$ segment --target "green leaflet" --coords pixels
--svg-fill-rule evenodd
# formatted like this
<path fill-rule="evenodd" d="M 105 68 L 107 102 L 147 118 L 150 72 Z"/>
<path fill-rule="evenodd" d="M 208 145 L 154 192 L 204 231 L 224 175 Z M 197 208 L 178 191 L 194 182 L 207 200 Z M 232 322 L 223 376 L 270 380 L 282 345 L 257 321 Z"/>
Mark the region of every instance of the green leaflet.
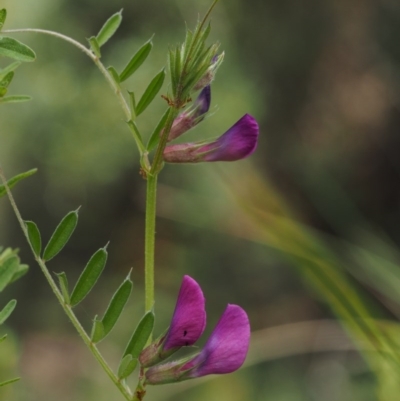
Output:
<path fill-rule="evenodd" d="M 117 374 L 119 379 L 123 379 L 127 377 L 133 372 L 136 367 L 138 363 L 138 359 L 133 358 L 132 355 L 128 354 L 122 359 L 118 368 L 118 372 Z"/>
<path fill-rule="evenodd" d="M 130 279 L 126 279 L 122 284 L 117 290 L 113 296 L 103 317 L 101 321 L 99 321 L 95 318 L 94 322 L 92 340 L 95 343 L 100 341 L 109 334 L 109 333 L 113 328 L 121 314 L 128 300 L 131 293 L 133 284 Z"/>
<path fill-rule="evenodd" d="M 152 49 L 153 45 L 151 39 L 145 43 L 132 57 L 119 76 L 120 82 L 122 82 L 129 78 L 144 62 L 146 60 Z"/>
<path fill-rule="evenodd" d="M 103 46 L 114 34 L 117 30 L 122 20 L 122 10 L 112 15 L 104 24 L 99 32 L 96 37 L 97 43 L 99 47 Z"/>
<path fill-rule="evenodd" d="M 138 358 L 152 332 L 154 324 L 154 314 L 152 311 L 148 311 L 143 317 L 137 326 L 124 352 L 123 357 L 129 354 L 134 358 Z"/>
<path fill-rule="evenodd" d="M 18 302 L 14 299 L 12 300 L 10 300 L 7 304 L 0 312 L 0 325 L 4 323 L 11 314 L 15 308 L 17 303 Z"/>
<path fill-rule="evenodd" d="M 37 172 L 37 169 L 32 169 L 30 170 L 25 172 L 17 175 L 13 177 L 7 181 L 7 184 L 10 189 L 14 187 L 18 182 L 24 179 L 29 177 Z M 6 189 L 4 185 L 0 185 L 0 198 L 5 195 L 7 193 Z"/>
<path fill-rule="evenodd" d="M 73 290 L 70 298 L 70 302 L 71 306 L 75 306 L 79 303 L 86 297 L 93 287 L 97 281 L 101 274 L 105 266 L 107 259 L 108 254 L 107 253 L 106 248 L 101 248 L 92 256 L 79 278 Z"/>
<path fill-rule="evenodd" d="M 41 236 L 38 228 L 36 224 L 32 221 L 25 221 L 25 224 L 27 229 L 29 241 L 32 248 L 36 256 L 40 256 L 41 250 Z"/>
<path fill-rule="evenodd" d="M 152 102 L 162 86 L 165 78 L 165 69 L 162 69 L 152 80 L 146 89 L 144 93 L 138 103 L 136 107 L 136 116 L 140 115 L 149 105 Z"/>
<path fill-rule="evenodd" d="M 43 260 L 47 261 L 51 259 L 57 255 L 64 247 L 68 241 L 75 229 L 78 221 L 78 209 L 75 211 L 69 212 L 61 221 L 57 227 L 49 241 L 44 251 Z"/>
<path fill-rule="evenodd" d="M 36 56 L 34 51 L 24 44 L 12 38 L 3 36 L 4 37 L 0 37 L 0 55 L 8 57 L 19 61 L 26 62 L 31 62 L 35 60 Z"/>

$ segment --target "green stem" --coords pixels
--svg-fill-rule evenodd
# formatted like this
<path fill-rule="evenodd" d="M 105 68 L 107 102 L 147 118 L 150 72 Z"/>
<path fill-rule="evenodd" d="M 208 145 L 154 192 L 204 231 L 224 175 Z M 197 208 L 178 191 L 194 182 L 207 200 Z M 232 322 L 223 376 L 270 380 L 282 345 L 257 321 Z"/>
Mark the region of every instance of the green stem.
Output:
<path fill-rule="evenodd" d="M 132 116 L 131 110 L 122 93 L 120 87 L 116 83 L 110 74 L 97 56 L 89 49 L 83 45 L 79 42 L 65 35 L 52 31 L 41 29 L 25 28 L 21 29 L 3 30 L 2 33 L 16 33 L 27 32 L 40 33 L 59 38 L 75 46 L 84 53 L 94 62 L 109 84 L 113 91 L 117 97 L 123 111 L 127 120 L 127 121 L 134 120 L 135 116 Z"/>
<path fill-rule="evenodd" d="M 156 208 L 157 175 L 153 175 L 149 174 L 147 180 L 146 210 L 145 229 L 145 308 L 146 312 L 152 309 L 154 304 L 154 265 L 155 243 Z"/>
<path fill-rule="evenodd" d="M 0 166 L 0 177 L 5 187 L 12 207 L 23 232 L 35 258 L 57 299 L 68 317 L 83 340 L 95 358 L 115 385 L 126 399 L 126 400 L 131 401 L 132 397 L 130 390 L 122 384 L 118 377 L 116 376 L 86 332 L 75 315 L 70 305 L 66 304 L 60 291 L 43 260 L 35 253 L 30 243 L 27 229 L 24 221 L 21 215 L 11 192 L 7 184 L 7 182 L 2 169 Z"/>

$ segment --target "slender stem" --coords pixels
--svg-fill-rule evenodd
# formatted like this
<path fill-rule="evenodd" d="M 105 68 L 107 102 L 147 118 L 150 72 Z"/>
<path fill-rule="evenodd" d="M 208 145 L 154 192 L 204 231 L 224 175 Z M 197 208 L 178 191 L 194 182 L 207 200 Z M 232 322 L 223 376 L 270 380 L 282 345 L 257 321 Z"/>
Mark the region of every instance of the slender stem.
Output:
<path fill-rule="evenodd" d="M 125 115 L 127 121 L 132 120 L 134 116 L 131 115 L 131 111 L 128 104 L 125 99 L 121 92 L 120 88 L 111 76 L 105 67 L 97 56 L 89 49 L 83 45 L 79 42 L 67 36 L 54 31 L 46 30 L 42 29 L 28 28 L 20 29 L 3 30 L 2 33 L 16 33 L 27 32 L 40 33 L 59 38 L 73 45 L 82 51 L 94 62 L 106 79 L 116 95 Z"/>
<path fill-rule="evenodd" d="M 154 300 L 154 264 L 155 242 L 156 209 L 156 199 L 157 175 L 153 175 L 149 174 L 147 180 L 146 212 L 145 225 L 145 310 L 148 311 L 153 308 Z"/>
<path fill-rule="evenodd" d="M 12 207 L 23 232 L 35 258 L 50 286 L 57 299 L 61 305 L 64 311 L 87 346 L 98 362 L 119 390 L 128 401 L 132 400 L 131 392 L 128 388 L 124 386 L 109 366 L 96 346 L 91 340 L 75 315 L 70 305 L 66 304 L 61 293 L 43 260 L 35 253 L 30 243 L 27 228 L 21 215 L 5 178 L 2 168 L 0 166 L 0 179 L 5 187 Z"/>

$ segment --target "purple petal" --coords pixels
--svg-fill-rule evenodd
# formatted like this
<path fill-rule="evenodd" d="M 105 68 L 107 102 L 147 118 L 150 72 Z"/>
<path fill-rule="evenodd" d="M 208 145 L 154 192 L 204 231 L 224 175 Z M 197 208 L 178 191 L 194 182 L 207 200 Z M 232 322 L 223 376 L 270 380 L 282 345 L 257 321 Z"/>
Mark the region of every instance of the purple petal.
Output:
<path fill-rule="evenodd" d="M 168 141 L 172 141 L 195 126 L 204 119 L 205 114 L 207 113 L 210 107 L 211 101 L 211 88 L 208 84 L 208 86 L 204 87 L 194 102 L 193 105 L 179 115 L 174 121 L 170 132 L 168 137 Z"/>
<path fill-rule="evenodd" d="M 188 378 L 198 377 L 210 374 L 220 374 L 233 372 L 239 368 L 243 363 L 246 357 L 248 350 L 250 338 L 250 324 L 246 312 L 240 307 L 236 305 L 228 305 L 226 309 L 202 351 L 193 359 L 184 365 L 181 370 L 191 369 L 186 376 Z"/>
<path fill-rule="evenodd" d="M 203 332 L 206 324 L 205 299 L 202 291 L 198 283 L 189 276 L 185 275 L 182 282 L 176 305 L 171 324 L 162 349 L 168 350 L 173 348 L 192 345 L 196 342 Z"/>
<path fill-rule="evenodd" d="M 257 144 L 259 129 L 257 122 L 251 115 L 246 114 L 238 121 L 224 134 L 214 142 L 198 149 L 196 153 L 204 153 L 203 161 L 236 161 L 247 157 L 255 151 Z"/>

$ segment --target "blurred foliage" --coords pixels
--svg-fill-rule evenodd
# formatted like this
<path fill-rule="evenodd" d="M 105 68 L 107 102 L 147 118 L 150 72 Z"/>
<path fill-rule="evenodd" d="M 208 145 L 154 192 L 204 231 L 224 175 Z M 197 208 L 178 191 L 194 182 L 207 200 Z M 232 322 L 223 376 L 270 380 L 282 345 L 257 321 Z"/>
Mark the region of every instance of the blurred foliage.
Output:
<path fill-rule="evenodd" d="M 213 86 L 213 104 L 217 112 L 184 137 L 197 140 L 222 133 L 247 111 L 261 123 L 260 146 L 251 161 L 224 165 L 166 166 L 160 178 L 157 238 L 157 329 L 159 333 L 168 323 L 182 275 L 191 274 L 201 284 L 207 299 L 209 333 L 227 302 L 240 304 L 248 311 L 254 331 L 274 327 L 279 332 L 272 337 L 263 331 L 255 334 L 247 368 L 228 376 L 149 389 L 148 399 L 167 400 L 268 400 L 389 401 L 398 399 L 398 389 L 392 386 L 392 369 L 375 366 L 366 364 L 337 324 L 325 325 L 321 319 L 336 317 L 326 302 L 329 295 L 309 289 L 306 258 L 312 257 L 329 265 L 357 295 L 370 316 L 395 323 L 399 317 L 400 238 L 398 137 L 400 54 L 397 42 L 400 26 L 400 6 L 395 0 L 362 1 L 221 0 L 212 17 L 212 37 L 220 41 L 226 57 Z M 89 329 L 91 315 L 103 313 L 108 300 L 132 266 L 135 288 L 123 321 L 100 347 L 116 363 L 142 311 L 144 199 L 145 185 L 138 173 L 139 159 L 114 96 L 88 58 L 64 42 L 34 34 L 19 34 L 18 39 L 35 49 L 37 62 L 20 66 L 12 91 L 33 95 L 33 103 L 1 106 L 0 161 L 9 176 L 36 166 L 40 172 L 13 190 L 24 217 L 38 222 L 45 243 L 62 215 L 82 205 L 79 225 L 70 243 L 49 267 L 77 278 L 92 252 L 110 240 L 107 274 L 77 311 Z M 167 48 L 182 40 L 185 22 L 191 27 L 210 2 L 201 0 L 99 2 L 94 0 L 3 0 L 9 14 L 4 29 L 33 27 L 57 30 L 83 42 L 96 33 L 107 18 L 123 7 L 123 23 L 114 38 L 101 49 L 105 61 L 121 71 L 132 53 L 154 34 L 154 47 L 145 68 L 126 81 L 126 87 L 142 93 L 146 84 L 166 63 Z M 11 400 L 108 400 L 118 395 L 86 352 L 53 298 L 38 269 L 32 269 L 28 277 L 3 292 L 6 298 L 17 297 L 20 305 L 9 320 L 21 343 L 20 374 L 25 378 L 6 397 Z M 31 256 L 6 200 L 0 204 L 0 242 L 20 247 L 23 260 L 33 265 Z M 166 106 L 160 98 L 144 112 L 138 124 L 149 134 Z M 10 346 L 7 351 L 15 361 L 16 348 Z M 293 258 L 293 249 L 303 255 Z"/>

